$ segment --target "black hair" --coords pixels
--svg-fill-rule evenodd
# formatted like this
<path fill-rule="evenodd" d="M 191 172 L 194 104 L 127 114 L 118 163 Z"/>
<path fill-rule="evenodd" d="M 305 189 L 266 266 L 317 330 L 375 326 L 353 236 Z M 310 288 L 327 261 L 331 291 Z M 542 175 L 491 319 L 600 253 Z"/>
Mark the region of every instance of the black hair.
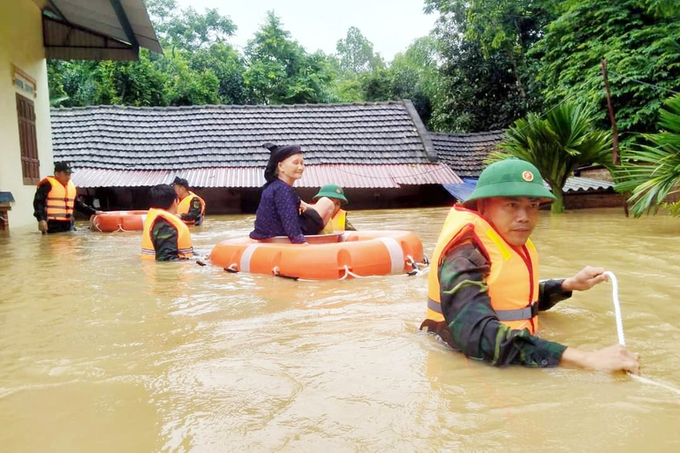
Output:
<path fill-rule="evenodd" d="M 189 184 L 187 180 L 188 179 L 178 178 L 180 177 L 175 177 L 175 179 L 172 184 L 181 186 L 188 190 L 190 190 Z"/>
<path fill-rule="evenodd" d="M 54 172 L 64 172 L 71 173 L 72 171 L 71 167 L 69 162 L 54 162 Z"/>
<path fill-rule="evenodd" d="M 263 144 L 262 146 L 267 149 L 271 152 L 273 152 L 279 148 L 280 148 L 279 146 L 273 143 L 268 143 L 270 142 Z"/>
<path fill-rule="evenodd" d="M 167 210 L 171 207 L 177 196 L 175 190 L 171 185 L 167 184 L 160 184 L 151 188 L 149 193 L 150 195 L 150 207 L 152 208 L 163 209 Z"/>

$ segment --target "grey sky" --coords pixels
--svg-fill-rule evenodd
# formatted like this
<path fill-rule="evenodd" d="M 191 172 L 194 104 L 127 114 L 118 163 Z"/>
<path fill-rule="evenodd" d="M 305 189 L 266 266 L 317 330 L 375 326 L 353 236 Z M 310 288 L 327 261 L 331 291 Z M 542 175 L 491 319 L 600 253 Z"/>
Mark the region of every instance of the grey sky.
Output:
<path fill-rule="evenodd" d="M 286 30 L 290 31 L 293 37 L 310 52 L 320 49 L 327 53 L 335 53 L 335 47 L 338 40 L 345 37 L 349 26 L 356 26 L 374 45 L 374 49 L 389 61 L 397 53 L 403 51 L 415 39 L 428 34 L 432 28 L 436 16 L 423 14 L 424 0 L 342 0 L 338 1 L 316 0 L 242 0 L 238 2 L 221 0 L 178 0 L 178 4 L 183 8 L 190 6 L 201 12 L 206 8 L 217 8 L 221 14 L 229 16 L 238 27 L 236 36 L 231 39 L 232 44 L 243 47 L 264 21 L 266 12 L 273 9 L 281 19 Z"/>

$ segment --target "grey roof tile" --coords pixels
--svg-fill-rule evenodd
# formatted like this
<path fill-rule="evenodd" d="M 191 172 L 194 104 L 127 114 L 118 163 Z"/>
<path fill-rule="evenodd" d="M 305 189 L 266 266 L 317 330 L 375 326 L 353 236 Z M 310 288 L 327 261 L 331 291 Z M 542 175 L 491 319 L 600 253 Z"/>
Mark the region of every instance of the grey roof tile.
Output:
<path fill-rule="evenodd" d="M 295 143 L 302 146 L 307 164 L 352 163 L 356 164 L 377 163 L 411 164 L 430 163 L 416 125 L 403 102 L 258 106 L 233 106 L 229 105 L 143 108 L 115 106 L 101 106 L 51 110 L 54 160 L 70 161 L 74 167 L 169 170 L 192 167 L 265 166 L 269 153 L 261 145 L 267 142 L 286 144 Z"/>
<path fill-rule="evenodd" d="M 430 137 L 433 143 L 440 161 L 448 165 L 461 177 L 478 177 L 484 167 L 483 161 L 491 151 L 497 148 L 502 141 L 504 136 L 504 131 L 500 130 L 486 132 L 465 134 L 453 134 L 431 133 Z"/>

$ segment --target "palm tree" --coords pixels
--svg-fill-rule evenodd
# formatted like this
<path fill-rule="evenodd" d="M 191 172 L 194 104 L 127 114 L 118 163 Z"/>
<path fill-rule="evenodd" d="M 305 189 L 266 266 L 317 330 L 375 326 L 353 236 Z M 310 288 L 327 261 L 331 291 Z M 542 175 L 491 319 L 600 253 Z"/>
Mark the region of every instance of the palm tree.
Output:
<path fill-rule="evenodd" d="M 631 204 L 631 211 L 636 218 L 647 212 L 657 212 L 664 199 L 669 195 L 680 191 L 677 186 L 680 182 L 680 94 L 665 101 L 668 110 L 660 109 L 659 133 L 653 134 L 645 134 L 641 136 L 652 145 L 639 145 L 622 154 L 622 166 L 615 172 L 618 182 L 615 187 L 617 191 L 633 193 L 628 200 Z"/>
<path fill-rule="evenodd" d="M 537 167 L 543 178 L 549 185 L 557 200 L 551 206 L 551 213 L 563 213 L 564 207 L 563 188 L 567 180 L 578 167 L 588 164 L 599 163 L 611 169 L 611 132 L 595 130 L 593 126 L 594 109 L 572 102 L 566 102 L 556 106 L 543 120 L 539 115 L 529 114 L 526 119 L 519 120 L 507 131 L 504 142 L 500 145 L 501 151 L 492 152 L 488 159 L 488 163 L 512 157 L 518 158 L 532 163 Z"/>

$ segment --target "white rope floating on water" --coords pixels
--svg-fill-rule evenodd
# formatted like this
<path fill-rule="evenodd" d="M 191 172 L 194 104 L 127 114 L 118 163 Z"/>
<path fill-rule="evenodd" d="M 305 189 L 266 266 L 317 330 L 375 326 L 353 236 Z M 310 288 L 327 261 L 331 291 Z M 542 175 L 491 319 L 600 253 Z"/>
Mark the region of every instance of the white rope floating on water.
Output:
<path fill-rule="evenodd" d="M 603 274 L 607 275 L 612 283 L 612 294 L 615 310 L 616 323 L 619 342 L 622 346 L 625 346 L 625 341 L 620 304 L 618 294 L 618 282 L 616 277 L 613 272 L 608 271 Z M 680 395 L 680 390 L 670 386 L 644 377 L 630 373 L 628 373 L 632 378 L 642 383 L 654 385 L 665 389 L 676 394 Z"/>
<path fill-rule="evenodd" d="M 408 264 L 412 266 L 413 271 L 407 273 L 406 276 L 418 276 L 427 275 L 430 269 L 425 262 L 422 263 L 416 262 L 414 258 L 410 255 L 406 255 L 406 260 Z M 423 260 L 426 261 L 426 259 Z"/>

